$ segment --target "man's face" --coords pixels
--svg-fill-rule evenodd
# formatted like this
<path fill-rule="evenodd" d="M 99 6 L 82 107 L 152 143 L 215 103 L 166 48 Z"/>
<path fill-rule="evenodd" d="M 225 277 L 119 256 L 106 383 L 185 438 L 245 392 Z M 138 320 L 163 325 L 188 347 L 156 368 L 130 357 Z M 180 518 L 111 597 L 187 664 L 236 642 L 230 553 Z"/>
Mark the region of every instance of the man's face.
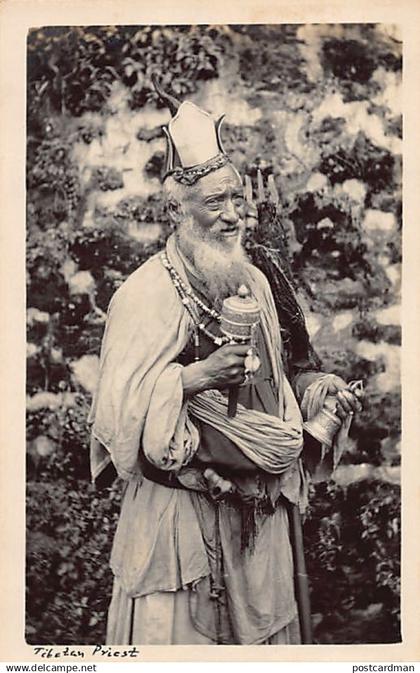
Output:
<path fill-rule="evenodd" d="M 240 238 L 243 228 L 243 188 L 238 173 L 230 164 L 210 173 L 199 180 L 185 207 L 186 214 L 193 218 L 195 228 L 199 230 L 204 240 L 210 243 L 217 243 L 227 249 L 233 248 Z"/>
<path fill-rule="evenodd" d="M 235 294 L 239 286 L 247 281 L 247 259 L 241 244 L 241 235 L 244 227 L 243 220 L 243 194 L 242 183 L 236 170 L 229 164 L 200 179 L 191 191 L 187 200 L 183 205 L 183 218 L 177 228 L 177 240 L 180 250 L 192 264 L 198 274 L 205 282 L 209 299 L 216 305 L 229 295 Z"/>

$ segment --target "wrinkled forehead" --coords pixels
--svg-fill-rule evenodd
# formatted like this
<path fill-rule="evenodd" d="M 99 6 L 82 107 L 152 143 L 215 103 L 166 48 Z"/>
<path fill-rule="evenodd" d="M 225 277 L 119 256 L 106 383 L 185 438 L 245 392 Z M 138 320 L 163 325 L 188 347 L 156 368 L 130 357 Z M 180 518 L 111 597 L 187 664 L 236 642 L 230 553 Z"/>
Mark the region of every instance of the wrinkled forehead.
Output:
<path fill-rule="evenodd" d="M 214 193 L 224 193 L 225 191 L 237 189 L 242 189 L 242 181 L 236 168 L 232 164 L 228 164 L 216 170 L 201 178 L 197 183 L 198 193 L 200 196 L 205 197 Z"/>

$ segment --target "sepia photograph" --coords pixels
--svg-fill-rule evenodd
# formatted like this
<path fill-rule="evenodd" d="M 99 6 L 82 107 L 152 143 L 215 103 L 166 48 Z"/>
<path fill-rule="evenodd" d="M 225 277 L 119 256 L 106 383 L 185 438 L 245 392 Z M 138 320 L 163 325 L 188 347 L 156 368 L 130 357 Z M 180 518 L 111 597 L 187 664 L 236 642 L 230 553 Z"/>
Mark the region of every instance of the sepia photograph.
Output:
<path fill-rule="evenodd" d="M 26 435 L 25 642 L 33 646 L 256 645 L 344 645 L 401 643 L 401 424 L 402 94 L 403 37 L 399 25 L 388 23 L 263 23 L 31 25 L 26 42 Z"/>

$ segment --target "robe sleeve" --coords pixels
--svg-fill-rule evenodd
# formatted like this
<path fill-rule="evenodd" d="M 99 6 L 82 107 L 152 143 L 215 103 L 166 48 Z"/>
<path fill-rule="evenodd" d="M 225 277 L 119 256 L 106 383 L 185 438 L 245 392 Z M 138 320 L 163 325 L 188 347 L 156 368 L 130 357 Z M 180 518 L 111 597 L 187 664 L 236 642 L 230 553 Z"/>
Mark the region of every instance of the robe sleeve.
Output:
<path fill-rule="evenodd" d="M 170 363 L 162 373 L 157 380 L 152 393 L 149 407 L 145 421 L 142 440 L 142 446 L 145 457 L 154 465 L 160 469 L 167 470 L 178 470 L 189 462 L 199 447 L 199 433 L 188 414 L 188 401 L 184 401 L 184 394 L 182 380 L 182 365 L 175 363 Z"/>
<path fill-rule="evenodd" d="M 317 482 L 329 479 L 339 463 L 343 454 L 349 443 L 348 435 L 352 419 L 349 415 L 341 424 L 333 439 L 331 447 L 321 443 L 314 439 L 306 442 L 306 448 L 303 453 L 303 460 L 306 468 L 310 473 L 312 481 Z M 301 395 L 301 408 L 304 421 L 313 419 L 324 406 L 328 393 L 329 384 L 334 374 L 319 373 L 315 376 L 308 378 Z"/>
<path fill-rule="evenodd" d="M 189 319 L 159 258 L 150 259 L 121 286 L 111 301 L 101 352 L 99 380 L 90 415 L 92 425 L 91 458 L 92 477 L 96 479 L 112 460 L 118 475 L 125 480 L 141 475 L 139 455 L 141 447 L 148 460 L 163 469 L 178 469 L 191 458 L 198 445 L 198 432 L 189 419 L 182 389 L 181 366 L 175 362 L 187 341 L 189 333 Z"/>

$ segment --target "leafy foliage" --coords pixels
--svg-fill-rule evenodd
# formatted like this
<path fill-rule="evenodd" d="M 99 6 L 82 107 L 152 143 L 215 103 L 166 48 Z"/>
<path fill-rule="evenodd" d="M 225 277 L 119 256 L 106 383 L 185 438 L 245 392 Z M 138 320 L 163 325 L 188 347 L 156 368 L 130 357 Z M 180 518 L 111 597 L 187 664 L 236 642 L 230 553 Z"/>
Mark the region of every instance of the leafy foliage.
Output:
<path fill-rule="evenodd" d="M 312 586 L 312 611 L 321 614 L 323 620 L 318 629 L 319 642 L 394 642 L 399 640 L 400 572 L 400 540 L 399 487 L 377 482 L 358 482 L 349 486 L 347 491 L 330 483 L 319 485 L 312 499 L 311 509 L 305 528 L 308 571 Z M 349 624 L 362 611 L 377 603 L 386 605 L 370 634 L 359 634 L 359 640 L 343 640 L 343 624 Z M 339 640 L 335 639 L 335 631 L 339 632 Z M 323 591 L 320 587 L 328 587 L 328 591 Z"/>
<path fill-rule="evenodd" d="M 104 617 L 110 598 L 112 578 L 108 563 L 112 539 L 118 518 L 120 495 L 120 487 L 116 486 L 99 495 L 85 482 L 80 482 L 72 489 L 67 481 L 58 479 L 55 483 L 41 482 L 28 484 L 27 529 L 27 642 L 35 644 L 88 644 L 104 642 Z"/>
<path fill-rule="evenodd" d="M 109 98 L 114 81 L 119 81 L 130 89 L 130 103 L 133 108 L 139 108 L 156 98 L 150 76 L 157 71 L 164 74 L 163 84 L 168 84 L 170 72 L 176 82 L 173 86 L 174 93 L 181 97 L 196 90 L 196 81 L 216 77 L 227 38 L 222 28 L 201 26 L 175 26 L 170 28 L 163 26 L 93 26 L 89 27 L 46 27 L 30 31 L 28 41 L 28 82 L 32 113 L 36 107 L 45 105 L 47 109 L 79 116 L 86 111 L 101 111 Z"/>
<path fill-rule="evenodd" d="M 262 89 L 266 91 L 299 90 L 310 92 L 314 86 L 308 82 L 305 72 L 304 61 L 299 49 L 297 34 L 298 25 L 256 25 L 249 25 L 233 26 L 233 29 L 247 38 L 240 42 L 238 52 L 240 73 L 243 80 L 251 85 L 256 92 Z M 265 48 L 261 49 L 263 43 Z"/>
<path fill-rule="evenodd" d="M 331 154 L 326 147 L 323 153 L 323 158 L 320 167 L 321 172 L 328 175 L 332 184 L 354 178 L 359 179 L 366 183 L 370 192 L 376 192 L 392 188 L 394 177 L 394 157 L 387 151 L 374 146 L 371 142 L 363 133 L 359 133 L 353 146 L 350 151 L 340 150 Z"/>
<path fill-rule="evenodd" d="M 54 450 L 50 455 L 44 456 L 37 455 L 35 450 L 29 453 L 29 477 L 53 482 L 57 480 L 67 481 L 68 485 L 76 488 L 82 479 L 89 480 L 89 457 L 88 453 L 89 441 L 89 436 L 87 420 L 89 408 L 88 401 L 83 395 L 74 394 L 71 405 L 62 404 L 46 413 L 42 409 L 28 413 L 27 424 L 27 434 L 29 443 L 40 435 L 46 436 L 54 442 Z"/>

